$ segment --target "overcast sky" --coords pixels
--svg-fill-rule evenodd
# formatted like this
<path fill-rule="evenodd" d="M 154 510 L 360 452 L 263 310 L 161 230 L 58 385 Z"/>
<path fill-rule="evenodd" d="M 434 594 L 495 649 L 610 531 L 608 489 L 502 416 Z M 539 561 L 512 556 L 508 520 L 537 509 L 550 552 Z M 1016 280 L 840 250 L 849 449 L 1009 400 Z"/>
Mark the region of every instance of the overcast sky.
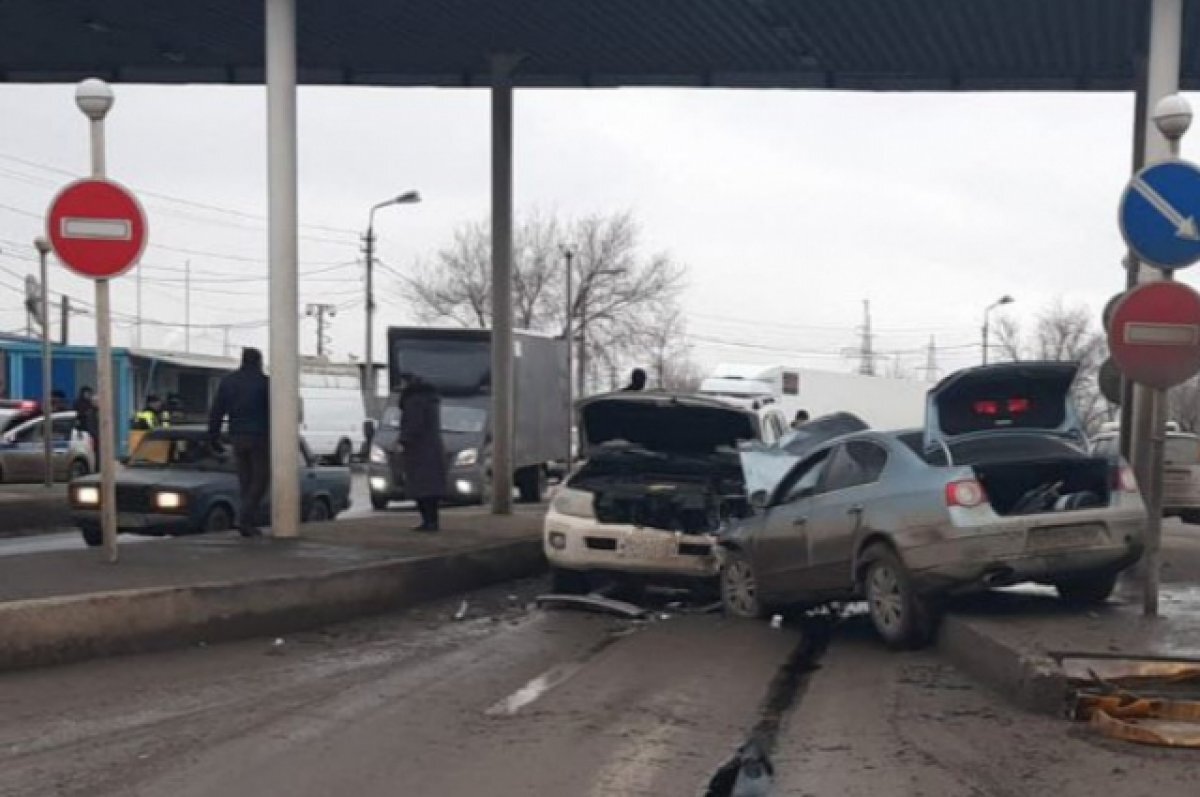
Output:
<path fill-rule="evenodd" d="M 936 336 L 941 371 L 977 361 L 981 310 L 1005 292 L 1017 298 L 1010 312 L 1025 319 L 1058 298 L 1099 309 L 1121 285 L 1122 246 L 1114 214 L 1129 169 L 1132 97 L 1114 94 L 883 94 L 693 90 L 529 90 L 516 93 L 516 208 L 572 215 L 632 209 L 642 225 L 647 252 L 664 249 L 690 268 L 685 302 L 695 355 L 702 362 L 792 362 L 839 371 L 855 367 L 842 350 L 857 345 L 863 299 L 870 300 L 879 350 L 898 351 L 906 368 L 921 369 L 930 335 Z M 184 270 L 189 261 L 193 276 L 192 325 L 193 350 L 220 353 L 226 324 L 233 345 L 266 341 L 264 94 L 258 88 L 118 86 L 109 132 L 109 175 L 142 192 L 152 227 L 143 285 L 144 346 L 183 349 Z M 362 354 L 362 288 L 357 237 L 371 205 L 409 187 L 421 190 L 424 204 L 383 210 L 377 219 L 381 260 L 399 271 L 432 254 L 460 222 L 487 216 L 489 199 L 489 105 L 486 91 L 309 87 L 300 95 L 301 300 L 339 304 L 332 335 L 334 355 Z M 34 269 L 32 239 L 56 187 L 87 168 L 86 122 L 73 105 L 73 87 L 1 86 L 0 91 L 0 332 L 24 327 L 20 280 Z M 392 277 L 380 271 L 380 328 L 410 320 Z M 115 308 L 134 314 L 137 282 L 131 275 L 116 284 Z M 54 269 L 52 287 L 90 302 L 90 287 Z M 74 337 L 91 341 L 91 318 L 77 318 Z M 314 351 L 315 331 L 308 321 L 301 329 L 304 352 Z M 118 345 L 134 343 L 133 325 L 121 323 Z"/>

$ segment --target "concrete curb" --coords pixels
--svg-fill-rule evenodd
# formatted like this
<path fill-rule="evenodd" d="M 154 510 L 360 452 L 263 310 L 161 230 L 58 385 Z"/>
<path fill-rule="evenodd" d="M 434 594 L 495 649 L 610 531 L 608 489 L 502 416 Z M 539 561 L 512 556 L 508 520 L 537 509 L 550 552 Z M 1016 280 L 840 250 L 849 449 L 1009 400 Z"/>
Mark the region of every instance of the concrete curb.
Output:
<path fill-rule="evenodd" d="M 408 607 L 418 603 L 541 572 L 546 567 L 540 538 L 501 543 L 468 551 L 383 562 L 314 574 L 270 578 L 259 581 L 219 582 L 192 586 L 130 590 L 0 603 L 0 670 L 59 664 L 91 658 L 195 644 L 293 632 L 367 615 Z"/>
<path fill-rule="evenodd" d="M 948 614 L 942 622 L 937 641 L 937 648 L 958 667 L 976 680 L 998 692 L 1022 708 L 1033 712 L 1059 717 L 1063 714 L 1067 692 L 1067 680 L 1057 662 L 1048 656 L 1039 656 L 1020 649 L 987 632 L 968 616 Z"/>

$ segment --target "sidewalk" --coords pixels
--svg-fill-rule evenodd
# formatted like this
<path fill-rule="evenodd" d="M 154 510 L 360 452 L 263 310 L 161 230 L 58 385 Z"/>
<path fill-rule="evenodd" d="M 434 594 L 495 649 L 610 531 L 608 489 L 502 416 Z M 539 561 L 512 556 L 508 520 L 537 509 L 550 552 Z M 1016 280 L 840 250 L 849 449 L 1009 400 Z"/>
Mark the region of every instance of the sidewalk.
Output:
<path fill-rule="evenodd" d="M 29 534 L 31 530 L 51 530 L 72 527 L 65 484 L 56 484 L 48 490 L 43 484 L 31 485 L 0 485 L 0 538 Z"/>
<path fill-rule="evenodd" d="M 1113 658 L 1200 660 L 1200 528 L 1173 523 L 1165 528 L 1163 583 L 1160 596 L 1160 617 L 1142 617 L 1140 593 L 1125 588 L 1104 607 L 1076 611 L 1061 604 L 1052 589 L 1031 588 L 989 593 L 956 603 L 942 624 L 937 647 L 969 675 L 999 691 L 1025 709 L 1061 716 L 1067 696 L 1066 670 L 1073 659 Z"/>
<path fill-rule="evenodd" d="M 445 511 L 441 534 L 411 533 L 412 516 L 392 514 L 303 527 L 300 540 L 244 539 L 234 534 L 196 536 L 122 547 L 117 565 L 107 565 L 100 550 L 58 551 L 0 558 L 0 669 L 55 663 L 102 655 L 265 634 L 279 634 L 392 609 L 538 572 L 544 565 L 540 539 L 541 509 L 532 507 L 509 517 L 493 517 L 480 509 Z"/>

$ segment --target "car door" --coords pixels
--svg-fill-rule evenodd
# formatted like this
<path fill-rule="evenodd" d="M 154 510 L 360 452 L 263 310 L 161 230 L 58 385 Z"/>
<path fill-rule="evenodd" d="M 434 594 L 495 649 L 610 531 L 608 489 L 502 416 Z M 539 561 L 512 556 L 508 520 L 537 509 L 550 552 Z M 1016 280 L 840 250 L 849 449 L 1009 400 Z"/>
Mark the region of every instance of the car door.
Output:
<path fill-rule="evenodd" d="M 820 591 L 839 592 L 852 587 L 851 566 L 855 543 L 861 529 L 867 500 L 877 491 L 877 484 L 888 460 L 888 451 L 878 443 L 867 440 L 855 440 L 839 445 L 831 456 L 809 510 L 808 529 L 810 568 L 808 578 Z"/>
<path fill-rule="evenodd" d="M 41 480 L 43 471 L 42 419 L 28 421 L 12 430 L 6 438 L 3 455 L 4 468 L 6 480 L 14 482 L 27 482 Z"/>
<path fill-rule="evenodd" d="M 74 416 L 54 416 L 51 423 L 52 437 L 52 456 L 55 480 L 65 481 L 67 477 L 72 453 L 71 447 L 75 430 Z M 44 463 L 39 462 L 38 473 L 39 477 L 43 476 Z"/>
<path fill-rule="evenodd" d="M 806 591 L 804 575 L 809 565 L 808 519 L 812 497 L 821 478 L 829 451 L 823 450 L 814 453 L 797 464 L 780 483 L 759 527 L 752 539 L 752 557 L 761 595 L 767 602 L 784 603 L 799 600 Z"/>

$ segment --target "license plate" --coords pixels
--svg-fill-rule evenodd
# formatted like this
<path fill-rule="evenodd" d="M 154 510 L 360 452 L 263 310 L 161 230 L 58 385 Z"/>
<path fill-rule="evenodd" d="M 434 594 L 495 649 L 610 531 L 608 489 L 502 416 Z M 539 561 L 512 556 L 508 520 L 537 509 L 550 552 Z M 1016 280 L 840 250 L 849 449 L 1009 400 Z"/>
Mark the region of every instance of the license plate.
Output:
<path fill-rule="evenodd" d="M 641 559 L 661 559 L 670 557 L 677 552 L 675 539 L 672 535 L 664 533 L 647 534 L 631 535 L 624 540 L 620 550 L 624 556 Z"/>
<path fill-rule="evenodd" d="M 118 527 L 123 528 L 140 528 L 146 526 L 147 522 L 144 515 L 131 513 L 118 513 Z"/>
<path fill-rule="evenodd" d="M 1043 551 L 1082 547 L 1100 542 L 1104 537 L 1104 530 L 1102 526 L 1097 524 L 1076 525 L 1033 528 L 1028 534 L 1025 548 L 1029 551 Z"/>

